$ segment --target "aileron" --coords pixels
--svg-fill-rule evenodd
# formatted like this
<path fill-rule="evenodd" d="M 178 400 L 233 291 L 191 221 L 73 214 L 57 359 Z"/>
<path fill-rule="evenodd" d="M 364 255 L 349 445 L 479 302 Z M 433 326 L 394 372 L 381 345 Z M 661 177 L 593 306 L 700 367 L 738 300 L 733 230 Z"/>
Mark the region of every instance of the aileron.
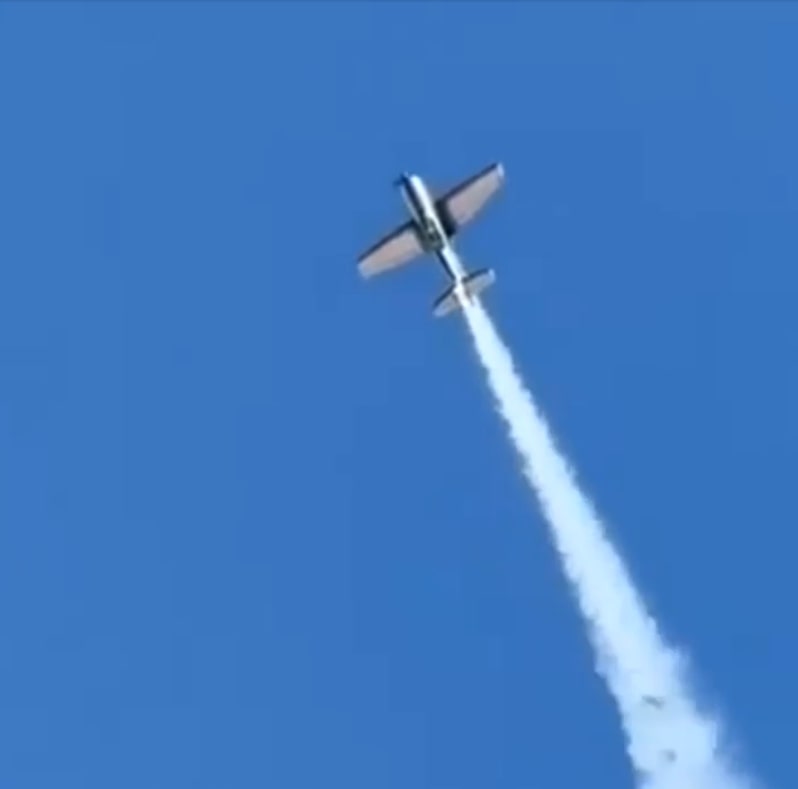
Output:
<path fill-rule="evenodd" d="M 424 250 L 421 244 L 413 222 L 411 221 L 403 225 L 387 236 L 382 239 L 360 257 L 358 264 L 358 268 L 362 276 L 367 278 L 404 264 L 422 254 Z"/>
<path fill-rule="evenodd" d="M 437 201 L 436 205 L 441 215 L 446 230 L 452 235 L 474 218 L 501 187 L 504 179 L 504 171 L 501 164 L 494 164 L 479 173 L 454 187 Z"/>

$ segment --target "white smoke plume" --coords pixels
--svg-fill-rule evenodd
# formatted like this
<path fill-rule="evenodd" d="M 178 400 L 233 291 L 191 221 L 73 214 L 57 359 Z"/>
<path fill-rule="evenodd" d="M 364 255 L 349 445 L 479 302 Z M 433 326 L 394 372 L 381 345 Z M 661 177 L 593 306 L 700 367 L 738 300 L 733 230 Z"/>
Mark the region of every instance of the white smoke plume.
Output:
<path fill-rule="evenodd" d="M 587 496 L 580 489 L 574 474 L 557 447 L 545 421 L 513 365 L 511 356 L 481 304 L 465 305 L 467 325 L 497 404 L 522 463 L 524 474 L 538 498 L 554 544 L 588 629 L 598 671 L 616 702 L 638 786 L 648 789 L 740 789 L 754 785 L 736 772 L 721 752 L 719 724 L 698 709 L 685 680 L 682 656 L 666 644 Z"/>

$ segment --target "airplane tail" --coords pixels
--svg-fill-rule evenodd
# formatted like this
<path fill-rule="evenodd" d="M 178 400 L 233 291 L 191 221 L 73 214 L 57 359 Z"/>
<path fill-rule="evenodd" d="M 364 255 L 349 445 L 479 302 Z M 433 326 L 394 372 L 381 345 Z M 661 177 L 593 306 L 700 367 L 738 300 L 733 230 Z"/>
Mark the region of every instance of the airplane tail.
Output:
<path fill-rule="evenodd" d="M 481 269 L 470 274 L 462 280 L 462 287 L 465 297 L 470 298 L 476 296 L 492 284 L 495 280 L 495 272 L 491 269 Z M 434 317 L 442 317 L 461 307 L 461 294 L 457 292 L 458 284 L 454 284 L 441 295 L 434 303 L 433 310 Z"/>

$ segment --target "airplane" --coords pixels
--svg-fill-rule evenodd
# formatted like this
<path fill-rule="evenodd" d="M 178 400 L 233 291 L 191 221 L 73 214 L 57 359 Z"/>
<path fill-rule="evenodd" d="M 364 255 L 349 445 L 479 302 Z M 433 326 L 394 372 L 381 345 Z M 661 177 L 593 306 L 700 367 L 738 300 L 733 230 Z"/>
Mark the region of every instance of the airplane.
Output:
<path fill-rule="evenodd" d="M 403 265 L 424 254 L 434 254 L 452 281 L 451 286 L 434 302 L 433 313 L 437 318 L 447 315 L 475 297 L 496 280 L 493 269 L 481 269 L 468 274 L 453 246 L 453 237 L 475 217 L 500 188 L 504 180 L 504 169 L 500 163 L 494 163 L 455 186 L 438 198 L 434 198 L 419 175 L 404 173 L 393 183 L 399 189 L 412 219 L 380 240 L 358 258 L 358 270 L 365 279 Z"/>

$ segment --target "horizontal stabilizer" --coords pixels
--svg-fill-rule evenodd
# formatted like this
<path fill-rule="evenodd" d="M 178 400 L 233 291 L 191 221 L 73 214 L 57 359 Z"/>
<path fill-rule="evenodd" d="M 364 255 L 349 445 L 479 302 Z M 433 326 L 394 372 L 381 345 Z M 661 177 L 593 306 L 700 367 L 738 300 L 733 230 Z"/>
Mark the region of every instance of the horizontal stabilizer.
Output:
<path fill-rule="evenodd" d="M 457 284 L 453 285 L 436 300 L 433 307 L 433 314 L 437 317 L 442 317 L 461 307 L 461 293 L 465 298 L 472 299 L 492 284 L 495 280 L 495 272 L 491 269 L 482 269 L 467 276 L 461 283 L 459 293 Z"/>

